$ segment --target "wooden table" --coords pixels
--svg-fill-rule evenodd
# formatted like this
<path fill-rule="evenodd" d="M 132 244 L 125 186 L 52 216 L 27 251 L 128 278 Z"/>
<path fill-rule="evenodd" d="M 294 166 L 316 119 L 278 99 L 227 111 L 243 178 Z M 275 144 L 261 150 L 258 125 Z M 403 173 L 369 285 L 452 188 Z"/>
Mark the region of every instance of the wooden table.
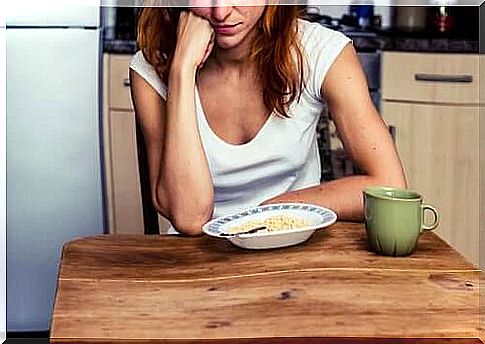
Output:
<path fill-rule="evenodd" d="M 315 233 L 310 240 L 300 246 L 266 251 L 252 251 L 236 248 L 226 240 L 207 237 L 183 238 L 175 236 L 107 235 L 76 240 L 64 245 L 51 328 L 51 342 L 92 343 L 267 343 L 480 343 L 479 300 L 479 270 L 433 233 L 422 234 L 416 253 L 409 257 L 381 257 L 368 251 L 363 224 L 337 223 L 330 228 Z"/>

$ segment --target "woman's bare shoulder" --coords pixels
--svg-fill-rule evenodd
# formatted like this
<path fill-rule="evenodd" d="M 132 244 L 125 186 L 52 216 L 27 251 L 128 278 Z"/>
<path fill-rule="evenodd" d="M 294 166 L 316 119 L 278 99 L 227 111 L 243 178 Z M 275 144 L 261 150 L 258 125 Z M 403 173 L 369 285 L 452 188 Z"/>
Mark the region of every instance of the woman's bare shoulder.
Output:
<path fill-rule="evenodd" d="M 161 79 L 157 73 L 155 69 L 145 58 L 142 51 L 140 50 L 134 54 L 130 62 L 129 68 L 135 72 L 149 84 L 164 100 L 167 96 L 167 88 L 165 84 Z"/>

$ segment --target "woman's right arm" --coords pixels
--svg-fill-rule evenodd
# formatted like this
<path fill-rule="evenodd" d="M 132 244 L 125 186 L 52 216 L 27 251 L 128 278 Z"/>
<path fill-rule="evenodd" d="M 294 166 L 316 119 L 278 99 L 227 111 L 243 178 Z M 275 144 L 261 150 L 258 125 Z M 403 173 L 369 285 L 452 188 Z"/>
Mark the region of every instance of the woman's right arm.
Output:
<path fill-rule="evenodd" d="M 149 172 L 153 203 L 157 210 L 170 221 L 179 232 L 189 235 L 201 235 L 201 226 L 211 218 L 213 210 L 214 194 L 211 176 L 199 133 L 195 107 L 195 82 L 197 68 L 207 56 L 207 50 L 210 45 L 211 29 L 208 23 L 192 14 L 184 13 L 181 18 L 177 48 L 169 75 L 167 101 L 163 100 L 148 83 L 134 71 L 130 71 L 132 86 L 132 96 L 137 118 L 140 122 L 146 143 L 149 166 Z M 194 33 L 198 33 L 206 29 L 206 35 L 198 36 Z M 192 44 L 194 36 L 198 39 L 197 44 Z"/>

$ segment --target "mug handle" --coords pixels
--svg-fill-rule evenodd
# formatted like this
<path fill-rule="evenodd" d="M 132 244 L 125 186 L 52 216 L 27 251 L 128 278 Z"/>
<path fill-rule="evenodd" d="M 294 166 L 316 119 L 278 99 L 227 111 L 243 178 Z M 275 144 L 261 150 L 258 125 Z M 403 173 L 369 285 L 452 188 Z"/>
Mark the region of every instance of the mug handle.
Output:
<path fill-rule="evenodd" d="M 423 221 L 424 223 L 424 214 L 426 210 L 430 210 L 434 215 L 434 220 L 431 224 L 427 225 L 423 223 L 422 228 L 422 232 L 424 230 L 429 231 L 434 230 L 438 225 L 440 220 L 438 211 L 433 207 L 429 205 L 425 204 L 426 205 L 422 205 L 423 215 Z"/>

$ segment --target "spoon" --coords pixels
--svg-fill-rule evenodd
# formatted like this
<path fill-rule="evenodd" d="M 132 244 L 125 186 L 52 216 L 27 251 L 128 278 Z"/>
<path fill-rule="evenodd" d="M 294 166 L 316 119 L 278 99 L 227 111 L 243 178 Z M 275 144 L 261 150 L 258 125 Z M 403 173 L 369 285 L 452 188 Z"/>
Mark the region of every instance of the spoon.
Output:
<path fill-rule="evenodd" d="M 252 234 L 265 229 L 268 228 L 265 226 L 258 226 L 260 227 L 256 227 L 243 232 L 233 233 L 220 233 L 219 235 L 222 237 L 232 237 L 237 236 L 243 234 Z"/>

